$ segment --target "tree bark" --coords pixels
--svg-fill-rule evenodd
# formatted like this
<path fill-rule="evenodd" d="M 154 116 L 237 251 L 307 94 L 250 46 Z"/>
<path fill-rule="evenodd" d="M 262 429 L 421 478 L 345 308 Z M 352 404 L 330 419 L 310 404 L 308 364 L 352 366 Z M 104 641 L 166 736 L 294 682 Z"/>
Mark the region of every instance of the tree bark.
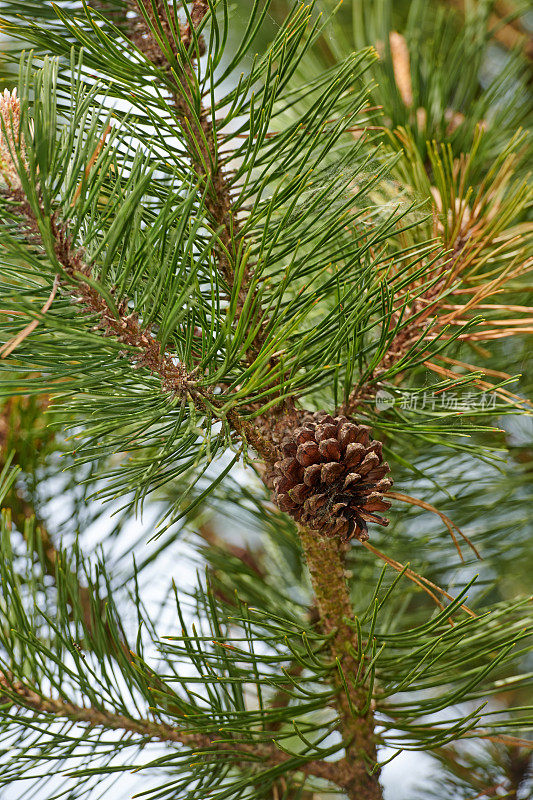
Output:
<path fill-rule="evenodd" d="M 358 652 L 354 628 L 347 622 L 355 616 L 345 575 L 342 547 L 337 538 L 327 538 L 301 527 L 299 531 L 310 574 L 320 618 L 320 624 L 324 634 L 331 635 L 330 648 L 332 660 L 337 662 L 338 667 L 333 674 L 333 680 L 336 691 L 336 704 L 340 719 L 340 732 L 345 742 L 345 758 L 343 762 L 343 773 L 339 783 L 352 800 L 381 800 L 383 796 L 379 780 L 379 770 L 370 773 L 377 760 L 377 753 L 374 716 L 372 705 L 367 703 L 368 687 L 355 680 L 363 654 Z"/>

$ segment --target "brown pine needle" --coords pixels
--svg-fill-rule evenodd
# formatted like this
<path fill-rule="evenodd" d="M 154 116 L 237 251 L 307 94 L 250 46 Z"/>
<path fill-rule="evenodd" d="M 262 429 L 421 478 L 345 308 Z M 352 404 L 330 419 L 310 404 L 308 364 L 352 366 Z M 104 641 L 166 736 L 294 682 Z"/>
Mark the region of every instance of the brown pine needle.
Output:
<path fill-rule="evenodd" d="M 75 205 L 80 196 L 83 183 L 88 179 L 90 172 L 100 153 L 111 130 L 111 125 L 108 124 L 108 126 L 97 144 L 92 156 L 85 168 L 84 176 L 78 185 L 72 201 L 71 206 Z"/>
<path fill-rule="evenodd" d="M 415 571 L 410 569 L 383 553 L 367 542 L 362 542 L 363 546 L 383 560 L 398 572 L 404 572 L 405 576 L 418 585 L 430 596 L 441 610 L 444 610 L 444 606 L 431 589 L 433 589 L 453 602 L 455 598 L 443 589 Z M 459 607 L 472 617 L 477 619 L 477 614 L 464 604 Z M 453 625 L 451 618 L 449 622 Z"/>
<path fill-rule="evenodd" d="M 497 339 L 509 337 L 516 335 L 533 333 L 533 327 L 524 327 L 522 328 L 510 328 L 502 330 L 493 329 L 463 334 L 461 334 L 455 338 L 462 341 L 482 341 L 490 339 Z M 447 339 L 452 337 L 442 337 Z"/>
<path fill-rule="evenodd" d="M 474 379 L 472 383 L 485 391 L 490 391 L 499 396 L 505 402 L 515 405 L 517 401 L 522 404 L 532 405 L 530 401 L 510 392 L 502 387 L 495 387 L 489 382 L 478 379 Z M 424 361 L 425 366 L 438 374 L 445 377 L 458 380 L 463 379 L 468 376 L 461 376 L 454 372 L 429 361 Z M 481 371 L 481 368 L 472 367 Z M 442 389 L 443 392 L 448 390 Z"/>
<path fill-rule="evenodd" d="M 450 291 L 450 295 L 455 295 L 474 294 L 479 291 L 479 287 L 475 286 L 461 286 L 457 288 Z M 492 294 L 498 294 L 502 293 L 505 289 L 501 288 L 491 293 Z M 460 308 L 464 308 L 463 304 Z M 533 289 L 533 287 L 529 288 Z"/>
<path fill-rule="evenodd" d="M 464 312 L 478 307 L 481 302 L 493 295 L 506 283 L 522 274 L 531 267 L 531 261 L 527 261 L 523 264 L 520 264 L 513 269 L 511 264 L 496 278 L 477 287 L 471 298 L 465 304 L 439 320 L 442 325 L 447 324 L 456 318 L 460 312 Z M 461 293 L 465 290 L 461 288 L 457 293 Z"/>
<path fill-rule="evenodd" d="M 481 367 L 462 361 L 457 360 L 439 353 L 438 353 L 433 356 L 438 358 L 446 363 L 452 364 L 471 371 L 480 371 L 488 375 L 491 375 L 495 377 L 500 377 L 503 379 L 513 379 L 512 375 L 501 371 L 490 369 L 485 366 Z"/>
<path fill-rule="evenodd" d="M 479 324 L 484 325 L 505 326 L 510 327 L 516 325 L 532 325 L 533 321 L 530 316 L 529 318 L 517 318 L 495 319 L 489 319 L 481 321 Z M 447 324 L 460 325 L 466 325 L 470 320 L 468 319 L 454 319 Z"/>
<path fill-rule="evenodd" d="M 487 303 L 485 304 L 481 303 L 476 306 L 477 309 L 494 310 L 500 310 L 510 312 L 518 312 L 531 313 L 531 306 L 526 306 L 503 304 L 491 304 Z M 464 309 L 464 305 L 452 304 L 443 304 L 439 307 L 446 310 L 460 310 Z"/>
<path fill-rule="evenodd" d="M 474 729 L 467 734 L 461 738 L 483 738 L 483 740 L 514 746 L 523 747 L 532 750 L 533 748 L 533 741 L 531 740 L 515 737 L 511 735 L 500 734 L 498 735 L 486 735 L 485 732 Z"/>
<path fill-rule="evenodd" d="M 400 493 L 389 491 L 384 493 L 384 496 L 414 505 L 430 511 L 440 517 L 446 526 L 462 561 L 464 561 L 463 555 L 454 532 L 454 529 L 459 535 L 469 546 L 475 554 L 478 559 L 482 560 L 479 552 L 475 546 L 467 536 L 443 513 L 430 504 L 419 499 Z"/>
<path fill-rule="evenodd" d="M 442 610 L 445 608 L 443 604 L 433 592 L 427 587 L 423 583 L 420 576 L 409 569 L 410 568 L 405 569 L 403 565 L 389 557 L 367 542 L 362 542 L 364 547 L 376 555 L 382 560 L 389 565 L 399 573 L 403 571 L 406 577 L 411 580 L 426 592 L 433 600 L 438 607 Z"/>
<path fill-rule="evenodd" d="M 467 800 L 480 800 L 480 798 L 487 797 L 489 791 L 492 793 L 497 790 L 502 789 L 505 785 L 505 781 L 500 783 L 495 786 L 486 786 L 479 792 L 475 795 L 471 797 L 467 798 Z"/>
<path fill-rule="evenodd" d="M 26 338 L 36 329 L 40 322 L 42 317 L 48 311 L 52 304 L 56 294 L 59 283 L 59 276 L 56 276 L 54 282 L 50 295 L 46 302 L 41 309 L 39 313 L 40 318 L 34 320 L 30 323 L 20 332 L 14 337 L 3 345 L 0 349 L 0 358 L 4 359 L 10 355 L 21 343 Z"/>

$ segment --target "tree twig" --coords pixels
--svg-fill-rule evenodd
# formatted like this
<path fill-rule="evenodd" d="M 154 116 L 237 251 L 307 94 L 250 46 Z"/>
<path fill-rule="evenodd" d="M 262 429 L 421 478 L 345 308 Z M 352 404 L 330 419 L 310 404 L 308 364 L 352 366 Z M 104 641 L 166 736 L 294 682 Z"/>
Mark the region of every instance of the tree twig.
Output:
<path fill-rule="evenodd" d="M 137 736 L 144 740 L 157 740 L 167 743 L 184 745 L 197 753 L 214 754 L 221 751 L 232 754 L 241 767 L 253 768 L 255 762 L 262 768 L 290 762 L 294 757 L 279 749 L 275 744 L 259 742 L 253 744 L 234 741 L 230 738 L 223 738 L 218 729 L 212 733 L 191 733 L 168 724 L 144 718 L 134 719 L 123 714 L 118 714 L 93 706 L 80 706 L 62 699 L 43 696 L 21 682 L 5 674 L 0 674 L 0 704 L 11 702 L 42 715 L 65 719 L 92 727 L 100 727 L 113 730 L 117 730 Z M 306 762 L 304 758 L 293 766 L 295 770 L 336 783 L 340 763 L 313 760 Z"/>
<path fill-rule="evenodd" d="M 20 332 L 0 348 L 0 358 L 4 359 L 12 353 L 38 326 L 42 317 L 50 308 L 56 295 L 59 284 L 59 276 L 56 275 L 51 292 L 47 300 L 39 312 L 39 317 L 30 323 Z"/>
<path fill-rule="evenodd" d="M 94 286 L 90 279 L 91 265 L 85 263 L 80 252 L 73 250 L 67 227 L 52 217 L 50 221 L 50 231 L 54 244 L 54 253 L 70 281 L 60 281 L 72 299 L 83 304 L 87 312 L 98 316 L 98 325 L 106 335 L 113 337 L 131 348 L 128 357 L 138 367 L 147 369 L 150 373 L 159 377 L 164 391 L 191 399 L 199 409 L 206 413 L 215 408 L 222 408 L 224 402 L 207 387 L 203 387 L 172 354 L 168 349 L 163 349 L 149 327 L 143 326 L 137 314 L 129 309 L 128 300 L 124 298 L 117 300 L 113 308 L 109 302 Z M 256 426 L 241 417 L 233 408 L 226 413 L 226 419 L 235 432 L 252 446 L 265 460 L 273 460 L 276 456 L 275 446 Z M 19 202 L 19 213 L 27 222 L 27 232 L 33 242 L 40 241 L 40 233 L 35 214 L 20 189 L 11 193 Z"/>
<path fill-rule="evenodd" d="M 341 734 L 345 742 L 344 773 L 341 784 L 352 800 L 378 800 L 382 797 L 378 771 L 373 771 L 377 760 L 375 724 L 372 703 L 368 703 L 368 687 L 355 682 L 364 653 L 358 653 L 354 644 L 354 630 L 349 623 L 354 616 L 345 574 L 342 548 L 338 540 L 320 536 L 300 526 L 299 531 L 315 594 L 321 628 L 325 634 L 330 636 L 329 645 L 332 659 L 337 665 L 333 680 L 337 693 L 336 702 L 341 722 Z"/>
<path fill-rule="evenodd" d="M 189 65 L 184 63 L 175 45 L 169 16 L 171 12 L 164 0 L 157 0 L 157 18 L 181 68 L 181 75 L 172 69 L 167 57 L 154 35 L 146 19 L 154 26 L 156 22 L 155 10 L 147 0 L 133 0 L 138 13 L 132 24 L 132 41 L 149 60 L 166 70 L 175 87 L 173 94 L 174 107 L 181 122 L 181 134 L 187 139 L 195 170 L 207 189 L 205 204 L 214 228 L 219 230 L 220 243 L 216 250 L 219 270 L 230 290 L 233 286 L 236 271 L 235 264 L 242 234 L 238 216 L 239 210 L 232 197 L 231 180 L 220 163 L 217 154 L 217 145 L 214 135 L 210 112 L 201 101 L 198 118 L 192 109 L 193 104 L 189 81 L 194 79 Z M 247 263 L 237 297 L 237 317 L 241 314 L 247 297 L 253 272 L 251 266 Z M 258 328 L 254 341 L 250 345 L 247 353 L 249 361 L 254 360 L 265 341 L 265 326 L 264 321 Z M 195 0 L 190 13 L 191 21 L 197 29 L 208 11 L 208 4 L 202 0 Z M 186 50 L 191 45 L 191 32 L 189 23 L 185 26 L 174 20 L 174 27 L 179 29 L 182 45 Z M 257 308 L 252 325 L 260 322 L 262 312 Z"/>

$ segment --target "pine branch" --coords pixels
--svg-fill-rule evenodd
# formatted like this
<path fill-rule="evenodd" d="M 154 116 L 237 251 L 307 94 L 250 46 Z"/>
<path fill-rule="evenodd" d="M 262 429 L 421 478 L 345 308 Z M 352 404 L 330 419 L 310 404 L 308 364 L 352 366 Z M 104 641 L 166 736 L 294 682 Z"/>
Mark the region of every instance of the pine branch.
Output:
<path fill-rule="evenodd" d="M 341 784 L 352 800 L 378 800 L 382 797 L 378 771 L 370 772 L 377 760 L 374 714 L 369 696 L 369 688 L 358 680 L 359 675 L 364 674 L 363 655 L 358 653 L 354 641 L 354 630 L 350 624 L 354 616 L 344 569 L 343 553 L 338 541 L 317 536 L 300 526 L 299 532 L 310 573 L 323 632 L 331 637 L 328 642 L 332 659 L 338 666 L 334 679 L 337 696 L 336 702 L 341 720 L 341 734 L 346 744 L 345 771 Z"/>
<path fill-rule="evenodd" d="M 58 569 L 63 571 L 67 583 L 74 595 L 71 600 L 79 605 L 84 626 L 87 632 L 85 646 L 91 649 L 91 639 L 95 629 L 94 614 L 100 611 L 102 619 L 105 619 L 106 599 L 100 599 L 93 605 L 91 590 L 66 563 L 64 556 L 56 546 L 46 524 L 32 502 L 28 500 L 22 487 L 16 484 L 10 490 L 4 501 L 4 506 L 10 510 L 11 522 L 32 548 L 42 565 L 46 575 L 56 581 Z M 8 401 L 0 416 L 0 473 L 4 468 L 8 442 L 13 436 L 10 423 L 10 405 Z M 111 635 L 108 623 L 104 622 L 104 630 L 107 636 L 110 655 L 116 655 L 116 639 Z M 129 656 L 129 646 L 122 640 L 120 649 Z M 28 532 L 28 522 L 33 523 Z"/>
<path fill-rule="evenodd" d="M 431 355 L 433 342 L 437 339 L 444 341 L 455 335 L 462 341 L 486 340 L 531 332 L 533 322 L 527 308 L 520 309 L 527 314 L 523 319 L 491 319 L 488 310 L 494 308 L 493 314 L 507 309 L 505 303 L 490 306 L 485 300 L 503 291 L 511 280 L 530 273 L 533 260 L 529 257 L 533 228 L 528 222 L 521 227 L 516 224 L 531 198 L 531 191 L 523 181 L 513 180 L 519 160 L 519 137 L 514 137 L 492 166 L 480 187 L 470 184 L 477 152 L 484 134 L 479 128 L 470 153 L 454 159 L 448 146 L 434 144 L 428 149 L 429 165 L 423 165 L 421 156 L 409 132 L 399 129 L 390 138 L 402 147 L 408 166 L 400 170 L 403 180 L 410 182 L 417 192 L 431 200 L 433 237 L 441 240 L 446 252 L 431 265 L 422 277 L 418 276 L 396 297 L 389 324 L 392 335 L 380 359 L 355 387 L 342 409 L 342 414 L 354 413 L 361 401 L 373 398 L 381 379 L 389 374 L 398 377 L 409 369 L 414 361 L 423 361 Z M 457 334 L 446 331 L 457 326 L 469 326 L 479 308 L 487 317 L 486 326 L 495 325 L 497 330 L 482 328 L 479 322 L 473 330 L 466 329 Z M 450 308 L 449 303 L 452 294 L 460 301 Z M 488 264 L 497 264 L 496 268 L 483 274 Z"/>
<path fill-rule="evenodd" d="M 54 254 L 62 270 L 61 283 L 74 302 L 82 304 L 86 312 L 98 318 L 97 327 L 103 330 L 104 335 L 112 337 L 131 348 L 129 357 L 136 368 L 143 368 L 160 378 L 163 391 L 181 397 L 185 400 L 190 398 L 200 410 L 206 413 L 223 407 L 223 400 L 215 396 L 212 390 L 203 386 L 176 360 L 168 349 L 161 350 L 160 344 L 153 335 L 150 327 L 142 325 L 137 315 L 129 309 L 128 300 L 123 298 L 115 302 L 110 295 L 105 296 L 99 291 L 91 277 L 91 265 L 84 263 L 82 252 L 73 250 L 67 226 L 52 215 L 49 221 L 49 231 L 52 238 Z M 226 413 L 226 419 L 236 433 L 251 445 L 264 459 L 271 460 L 275 455 L 275 448 L 256 426 L 242 418 L 233 408 Z M 42 244 L 40 223 L 21 187 L 11 190 L 11 195 L 17 206 L 17 212 L 26 223 L 25 234 L 29 242 Z"/>
<path fill-rule="evenodd" d="M 43 716 L 69 720 L 78 723 L 110 730 L 117 730 L 137 736 L 144 740 L 157 740 L 168 743 L 185 745 L 197 754 L 201 753 L 210 754 L 225 753 L 235 756 L 235 761 L 243 768 L 253 768 L 255 762 L 261 769 L 291 762 L 292 768 L 307 775 L 315 776 L 334 783 L 338 783 L 343 764 L 316 760 L 306 762 L 303 758 L 295 764 L 294 757 L 282 751 L 274 744 L 259 743 L 251 744 L 221 738 L 218 731 L 211 734 L 189 733 L 166 724 L 143 718 L 136 719 L 91 706 L 81 706 L 62 700 L 43 696 L 24 684 L 5 674 L 0 674 L 0 688 L 5 693 L 0 696 L 0 705 L 12 703 L 31 710 Z"/>
<path fill-rule="evenodd" d="M 10 509 L 12 523 L 20 534 L 26 538 L 26 530 L 28 521 L 34 520 L 35 535 L 31 539 L 36 554 L 42 562 L 46 574 L 54 580 L 60 555 L 55 545 L 44 521 L 31 501 L 28 500 L 21 485 L 15 484 L 10 490 L 3 504 Z M 6 463 L 5 458 L 8 454 L 9 443 L 17 444 L 18 426 L 12 426 L 12 400 L 8 400 L 0 413 L 0 473 L 5 467 Z M 90 631 L 92 623 L 89 589 L 79 582 L 79 598 L 85 623 Z M 78 578 L 71 573 L 71 585 L 78 584 Z M 45 398 L 42 406 L 46 407 L 48 402 Z M 17 464 L 17 460 L 11 464 Z"/>
<path fill-rule="evenodd" d="M 216 252 L 219 270 L 230 291 L 234 285 L 237 253 L 246 250 L 246 243 L 243 239 L 239 218 L 239 210 L 236 206 L 231 194 L 231 181 L 220 162 L 216 137 L 216 123 L 212 115 L 214 111 L 207 108 L 201 99 L 196 104 L 192 91 L 195 81 L 193 70 L 195 50 L 200 56 L 205 45 L 201 36 L 197 36 L 196 32 L 208 11 L 208 4 L 203 0 L 195 0 L 189 13 L 189 20 L 186 26 L 175 19 L 170 7 L 165 0 L 157 0 L 154 8 L 149 0 L 131 0 L 131 4 L 136 6 L 138 13 L 130 29 L 130 38 L 148 59 L 164 70 L 175 88 L 171 93 L 180 124 L 180 131 L 187 143 L 187 152 L 191 156 L 194 169 L 207 190 L 205 197 L 206 210 L 215 229 L 219 231 L 219 241 Z M 257 309 L 249 324 L 250 328 L 260 322 L 255 337 L 248 347 L 247 358 L 252 362 L 265 342 L 265 324 L 261 320 L 261 310 Z M 238 291 L 236 317 L 240 317 L 248 297 L 252 272 L 250 265 L 246 264 L 242 281 Z M 155 32 L 160 25 L 165 43 L 171 47 L 173 55 L 180 66 L 180 72 L 173 68 Z M 179 48 L 172 28 L 179 32 L 180 44 Z"/>

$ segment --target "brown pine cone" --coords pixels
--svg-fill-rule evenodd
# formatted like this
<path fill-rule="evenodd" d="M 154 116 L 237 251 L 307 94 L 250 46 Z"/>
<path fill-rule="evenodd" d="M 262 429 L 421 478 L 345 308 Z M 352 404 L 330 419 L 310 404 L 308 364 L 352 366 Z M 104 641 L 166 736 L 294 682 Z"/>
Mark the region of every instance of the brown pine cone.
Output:
<path fill-rule="evenodd" d="M 280 447 L 280 456 L 267 478 L 267 483 L 273 490 L 273 499 L 281 510 L 290 514 L 297 522 L 330 537 L 337 535 L 345 541 L 355 537 L 361 541 L 368 540 L 367 521 L 387 526 L 388 520 L 375 513 L 387 510 L 391 505 L 382 496 L 392 485 L 392 480 L 385 477 L 389 471 L 388 463 L 382 461 L 382 444 L 371 439 L 369 427 L 351 422 L 345 416 L 333 417 L 322 410 L 305 416 L 301 426 L 283 438 Z"/>

